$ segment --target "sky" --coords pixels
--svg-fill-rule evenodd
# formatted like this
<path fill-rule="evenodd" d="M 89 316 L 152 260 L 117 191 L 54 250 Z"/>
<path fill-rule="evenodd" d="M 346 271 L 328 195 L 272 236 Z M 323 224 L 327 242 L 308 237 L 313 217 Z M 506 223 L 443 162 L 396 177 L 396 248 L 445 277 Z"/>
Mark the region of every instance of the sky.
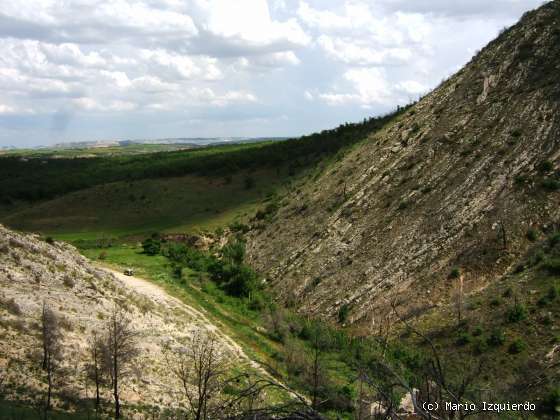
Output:
<path fill-rule="evenodd" d="M 25 147 L 71 141 L 189 137 L 241 137 L 296 136 L 385 113 L 422 95 L 463 66 L 502 29 L 515 23 L 523 13 L 544 3 L 540 0 L 152 0 L 0 0 L 0 146 Z"/>

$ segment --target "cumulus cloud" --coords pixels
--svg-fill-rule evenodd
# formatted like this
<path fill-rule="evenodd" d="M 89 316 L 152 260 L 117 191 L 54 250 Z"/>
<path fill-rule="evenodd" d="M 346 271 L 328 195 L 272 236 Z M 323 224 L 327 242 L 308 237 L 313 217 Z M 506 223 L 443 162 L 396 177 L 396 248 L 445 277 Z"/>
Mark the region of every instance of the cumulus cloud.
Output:
<path fill-rule="evenodd" d="M 115 131 L 125 136 L 292 135 L 337 125 L 341 119 L 350 120 L 381 112 L 422 95 L 467 61 L 474 52 L 494 37 L 503 26 L 512 24 L 524 12 L 540 4 L 541 0 L 454 1 L 438 0 L 413 1 L 395 0 L 173 0 L 2 0 L 0 6 L 0 144 L 13 143 L 14 132 L 29 143 L 49 137 L 54 141 L 115 135 Z M 186 124 L 195 120 L 215 123 Z"/>

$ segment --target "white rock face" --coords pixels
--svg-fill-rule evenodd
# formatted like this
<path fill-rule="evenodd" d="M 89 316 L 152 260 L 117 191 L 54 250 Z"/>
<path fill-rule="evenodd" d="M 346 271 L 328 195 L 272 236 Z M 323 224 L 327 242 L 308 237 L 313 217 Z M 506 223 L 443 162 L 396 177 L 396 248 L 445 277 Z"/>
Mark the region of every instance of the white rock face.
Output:
<path fill-rule="evenodd" d="M 218 335 L 223 351 L 228 353 L 231 360 L 239 359 L 241 363 L 248 362 L 241 349 L 230 339 L 221 333 L 203 314 L 168 295 L 160 288 L 144 280 L 125 276 L 94 266 L 71 246 L 60 242 L 50 244 L 43 241 L 39 236 L 16 233 L 0 225 L 0 372 L 7 377 L 4 383 L 25 386 L 31 395 L 39 393 L 44 387 L 39 358 L 41 351 L 39 324 L 43 301 L 60 317 L 63 327 L 64 367 L 67 371 L 62 387 L 81 397 L 85 396 L 83 369 L 87 358 L 87 343 L 93 331 L 104 333 L 104 322 L 116 305 L 126 308 L 131 327 L 139 333 L 140 356 L 135 360 L 132 378 L 124 383 L 122 398 L 126 402 L 160 405 L 164 407 L 175 403 L 174 391 L 180 387 L 168 370 L 162 351 L 165 345 L 183 345 L 197 330 L 212 331 Z M 104 396 L 109 400 L 110 396 L 106 390 Z"/>

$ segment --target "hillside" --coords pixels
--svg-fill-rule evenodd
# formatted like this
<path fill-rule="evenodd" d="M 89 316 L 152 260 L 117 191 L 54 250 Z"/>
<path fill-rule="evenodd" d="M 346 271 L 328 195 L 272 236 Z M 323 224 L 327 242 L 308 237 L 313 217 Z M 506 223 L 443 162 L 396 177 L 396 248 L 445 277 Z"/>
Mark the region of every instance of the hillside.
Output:
<path fill-rule="evenodd" d="M 172 373 L 164 355 L 164 349 L 183 344 L 201 332 L 214 332 L 221 350 L 232 360 L 237 360 L 238 368 L 249 365 L 249 361 L 241 349 L 218 329 L 200 312 L 171 297 L 158 287 L 147 282 L 94 266 L 72 247 L 63 243 L 48 243 L 33 235 L 25 235 L 10 231 L 0 225 L 0 397 L 0 412 L 9 413 L 3 403 L 4 399 L 22 401 L 27 408 L 40 408 L 46 391 L 46 374 L 41 368 L 41 315 L 44 303 L 56 314 L 61 330 L 62 363 L 57 370 L 53 407 L 68 410 L 93 410 L 87 398 L 92 398 L 93 386 L 83 372 L 89 361 L 89 344 L 95 331 L 100 336 L 105 334 L 107 321 L 115 307 L 124 308 L 130 326 L 138 337 L 138 354 L 130 368 L 132 373 L 123 386 L 122 400 L 128 414 L 141 413 L 163 407 L 170 409 L 179 405 L 176 390 L 182 386 Z M 112 396 L 108 389 L 103 387 L 102 398 L 110 406 Z"/>
<path fill-rule="evenodd" d="M 251 264 L 267 277 L 268 283 L 278 296 L 304 313 L 333 318 L 342 311 L 350 313 L 348 320 L 365 326 L 382 318 L 390 301 L 396 298 L 406 306 L 410 314 L 419 314 L 449 302 L 458 285 L 451 277 L 460 277 L 467 295 L 483 290 L 519 263 L 534 240 L 546 237 L 560 226 L 560 83 L 560 2 L 556 0 L 524 16 L 518 24 L 504 32 L 484 49 L 464 68 L 380 131 L 374 133 L 314 179 L 303 183 L 284 199 L 274 217 L 258 223 L 247 242 Z"/>
<path fill-rule="evenodd" d="M 291 140 L 211 146 L 172 152 L 146 153 L 139 155 L 101 155 L 89 158 L 34 156 L 0 156 L 0 221 L 7 226 L 28 231 L 39 232 L 67 240 L 102 238 L 114 238 L 150 234 L 156 231 L 180 232 L 198 230 L 213 230 L 227 225 L 238 219 L 244 220 L 254 213 L 261 201 L 281 192 L 296 179 L 360 140 L 369 132 L 378 129 L 405 109 L 399 109 L 395 113 L 354 124 L 345 124 L 333 129 Z"/>

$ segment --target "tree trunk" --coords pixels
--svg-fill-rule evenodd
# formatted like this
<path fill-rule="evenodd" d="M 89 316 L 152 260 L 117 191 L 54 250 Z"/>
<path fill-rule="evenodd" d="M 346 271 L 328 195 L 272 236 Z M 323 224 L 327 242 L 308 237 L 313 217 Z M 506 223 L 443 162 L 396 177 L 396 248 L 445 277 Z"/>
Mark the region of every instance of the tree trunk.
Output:
<path fill-rule="evenodd" d="M 52 367 L 50 361 L 50 357 L 48 357 L 47 360 L 47 386 L 48 384 L 47 393 L 47 399 L 45 409 L 45 420 L 47 417 L 47 413 L 50 409 L 51 407 L 52 385 L 52 371 L 51 373 Z"/>
<path fill-rule="evenodd" d="M 96 394 L 96 412 L 97 412 L 100 405 L 100 398 L 99 379 L 99 373 L 97 368 L 96 366 L 95 372 L 95 376 Z"/>
<path fill-rule="evenodd" d="M 119 400 L 118 383 L 118 366 L 117 355 L 115 352 L 114 356 L 113 365 L 114 376 L 113 381 L 113 392 L 115 403 L 115 418 L 118 419 L 120 418 L 120 404 Z"/>

